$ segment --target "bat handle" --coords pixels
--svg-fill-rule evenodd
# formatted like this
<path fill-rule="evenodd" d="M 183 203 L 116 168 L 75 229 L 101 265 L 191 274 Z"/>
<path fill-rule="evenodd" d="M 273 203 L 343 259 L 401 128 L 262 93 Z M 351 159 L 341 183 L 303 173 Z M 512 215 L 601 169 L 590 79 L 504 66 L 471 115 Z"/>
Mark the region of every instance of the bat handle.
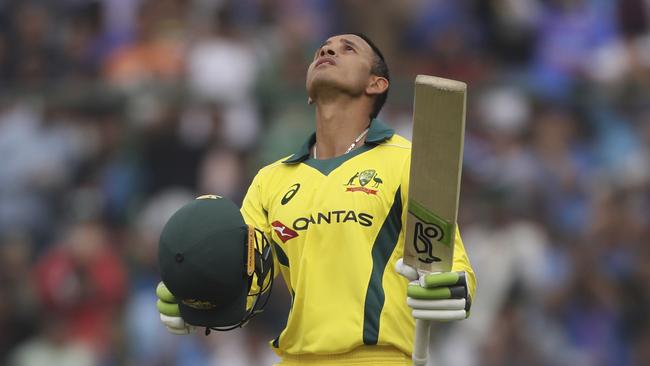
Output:
<path fill-rule="evenodd" d="M 430 321 L 426 320 L 416 319 L 415 338 L 414 350 L 412 356 L 414 366 L 423 366 L 427 364 L 429 343 L 430 329 Z"/>

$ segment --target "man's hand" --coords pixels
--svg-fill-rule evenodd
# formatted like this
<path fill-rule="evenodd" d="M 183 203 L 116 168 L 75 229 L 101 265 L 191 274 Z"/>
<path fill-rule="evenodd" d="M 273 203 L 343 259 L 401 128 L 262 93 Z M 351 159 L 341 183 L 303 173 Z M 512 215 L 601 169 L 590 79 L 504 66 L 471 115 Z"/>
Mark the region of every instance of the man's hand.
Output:
<path fill-rule="evenodd" d="M 195 330 L 195 327 L 186 323 L 180 316 L 179 308 L 176 299 L 161 281 L 156 288 L 156 294 L 158 298 L 156 306 L 160 314 L 161 321 L 166 327 L 169 332 L 178 335 L 185 335 L 189 334 Z"/>
<path fill-rule="evenodd" d="M 416 269 L 408 265 L 404 264 L 402 259 L 399 259 L 396 264 L 396 271 L 413 282 L 408 285 L 407 296 L 407 304 L 413 309 L 412 314 L 415 319 L 445 321 L 466 319 L 469 315 L 469 310 L 471 305 L 471 301 L 467 285 L 465 272 L 452 272 L 434 273 L 423 275 L 419 275 Z"/>

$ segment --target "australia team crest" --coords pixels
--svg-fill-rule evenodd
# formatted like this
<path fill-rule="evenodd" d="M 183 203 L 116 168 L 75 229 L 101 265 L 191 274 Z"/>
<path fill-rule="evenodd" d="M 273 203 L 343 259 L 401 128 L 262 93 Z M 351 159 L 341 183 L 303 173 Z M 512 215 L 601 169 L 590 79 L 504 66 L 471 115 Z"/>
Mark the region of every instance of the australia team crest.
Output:
<path fill-rule="evenodd" d="M 347 187 L 345 192 L 363 192 L 369 195 L 376 195 L 378 191 L 380 186 L 383 182 L 379 176 L 376 170 L 372 169 L 368 169 L 360 172 L 355 173 L 348 181 L 345 185 Z"/>

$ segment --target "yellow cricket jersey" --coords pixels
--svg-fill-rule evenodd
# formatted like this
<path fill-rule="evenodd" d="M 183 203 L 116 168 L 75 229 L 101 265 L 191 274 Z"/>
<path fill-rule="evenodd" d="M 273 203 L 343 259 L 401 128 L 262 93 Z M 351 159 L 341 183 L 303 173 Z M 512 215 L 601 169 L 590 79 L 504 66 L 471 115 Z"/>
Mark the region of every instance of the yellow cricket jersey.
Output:
<path fill-rule="evenodd" d="M 406 303 L 407 280 L 394 270 L 395 262 L 403 255 L 411 144 L 378 120 L 373 120 L 367 136 L 365 145 L 347 154 L 327 160 L 315 160 L 310 157 L 309 148 L 315 141 L 315 135 L 295 154 L 265 167 L 258 172 L 247 193 L 241 211 L 246 222 L 264 231 L 271 240 L 279 269 L 291 293 L 292 303 L 286 327 L 271 345 L 278 355 L 285 358 L 345 354 L 364 345 L 381 346 L 374 349 L 397 349 L 409 360 L 413 346 L 414 320 Z M 453 271 L 467 271 L 470 294 L 474 293 L 475 277 L 458 232 L 454 252 Z"/>

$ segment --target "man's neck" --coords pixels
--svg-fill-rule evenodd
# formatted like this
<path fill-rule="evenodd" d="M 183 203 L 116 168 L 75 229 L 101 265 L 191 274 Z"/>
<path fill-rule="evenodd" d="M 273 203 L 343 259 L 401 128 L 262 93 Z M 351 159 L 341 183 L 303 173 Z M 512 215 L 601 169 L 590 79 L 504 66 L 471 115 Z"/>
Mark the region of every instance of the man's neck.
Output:
<path fill-rule="evenodd" d="M 344 98 L 336 100 L 330 100 L 326 102 L 316 102 L 316 146 L 318 159 L 328 159 L 340 156 L 346 153 L 352 144 L 364 131 L 369 125 L 368 111 L 359 100 Z M 355 148 L 363 145 L 365 139 L 364 135 L 357 143 Z"/>

